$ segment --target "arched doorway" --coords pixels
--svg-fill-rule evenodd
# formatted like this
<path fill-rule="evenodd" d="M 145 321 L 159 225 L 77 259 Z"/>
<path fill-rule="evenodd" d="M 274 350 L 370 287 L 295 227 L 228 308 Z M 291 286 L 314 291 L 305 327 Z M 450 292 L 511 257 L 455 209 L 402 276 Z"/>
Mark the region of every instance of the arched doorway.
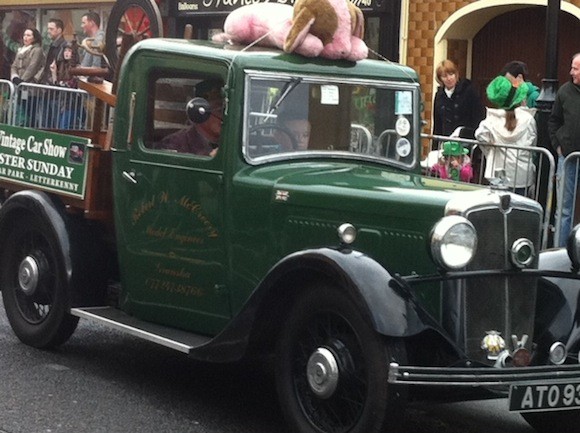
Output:
<path fill-rule="evenodd" d="M 477 87 L 484 103 L 489 104 L 485 95 L 485 89 L 487 85 L 498 73 L 503 66 L 510 60 L 522 60 L 528 65 L 529 73 L 528 79 L 541 88 L 541 80 L 545 77 L 546 61 L 545 46 L 546 8 L 534 6 L 528 8 L 507 12 L 492 19 L 474 36 L 473 44 L 472 80 Z M 569 79 L 570 59 L 572 55 L 580 50 L 576 39 L 565 35 L 580 35 L 580 19 L 561 10 L 559 24 L 558 77 L 560 86 Z"/>

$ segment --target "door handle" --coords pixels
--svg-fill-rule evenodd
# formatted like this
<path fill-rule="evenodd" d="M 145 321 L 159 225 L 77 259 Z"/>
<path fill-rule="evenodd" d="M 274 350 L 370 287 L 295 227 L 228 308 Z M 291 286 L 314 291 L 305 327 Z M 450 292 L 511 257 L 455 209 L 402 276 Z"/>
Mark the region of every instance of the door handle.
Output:
<path fill-rule="evenodd" d="M 137 184 L 137 181 L 135 177 L 135 172 L 133 171 L 129 172 L 125 171 L 122 172 L 122 177 L 128 182 L 132 184 Z"/>

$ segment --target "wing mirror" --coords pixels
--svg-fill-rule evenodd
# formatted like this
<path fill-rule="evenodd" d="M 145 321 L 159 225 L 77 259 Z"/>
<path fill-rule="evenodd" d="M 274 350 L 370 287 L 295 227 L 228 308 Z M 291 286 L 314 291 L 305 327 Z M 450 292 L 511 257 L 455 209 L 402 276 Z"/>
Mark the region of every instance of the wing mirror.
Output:
<path fill-rule="evenodd" d="M 206 99 L 199 97 L 195 97 L 188 102 L 186 106 L 186 111 L 188 119 L 197 124 L 206 122 L 209 118 L 211 114 L 211 108 L 209 103 Z"/>

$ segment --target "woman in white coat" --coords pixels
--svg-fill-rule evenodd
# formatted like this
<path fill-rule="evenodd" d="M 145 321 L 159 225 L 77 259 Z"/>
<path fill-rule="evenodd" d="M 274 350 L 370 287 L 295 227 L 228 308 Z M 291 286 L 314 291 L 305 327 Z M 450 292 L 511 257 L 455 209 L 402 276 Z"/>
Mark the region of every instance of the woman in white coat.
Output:
<path fill-rule="evenodd" d="M 511 190 L 521 195 L 532 196 L 536 177 L 536 168 L 533 162 L 532 152 L 516 149 L 493 146 L 494 144 L 526 147 L 537 146 L 537 126 L 534 117 L 535 110 L 524 106 L 528 89 L 526 84 L 520 80 L 510 80 L 504 76 L 497 76 L 488 86 L 486 90 L 488 98 L 497 108 L 487 108 L 486 118 L 482 120 L 475 133 L 476 140 L 490 145 L 482 145 L 482 149 L 486 162 L 485 176 L 488 180 L 497 177 L 497 170 L 505 170 L 508 185 Z"/>

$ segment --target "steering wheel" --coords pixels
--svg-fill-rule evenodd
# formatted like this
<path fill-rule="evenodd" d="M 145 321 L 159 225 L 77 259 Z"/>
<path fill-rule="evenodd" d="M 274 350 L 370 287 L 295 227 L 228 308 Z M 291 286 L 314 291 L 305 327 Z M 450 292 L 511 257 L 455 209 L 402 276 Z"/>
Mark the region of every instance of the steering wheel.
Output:
<path fill-rule="evenodd" d="M 260 123 L 249 128 L 249 146 L 255 146 L 256 150 L 250 150 L 250 156 L 260 156 L 269 154 L 278 153 L 289 150 L 297 150 L 297 143 L 295 137 L 288 129 L 273 123 Z M 280 132 L 284 138 L 287 138 L 291 146 L 290 149 L 284 149 L 282 146 L 273 136 L 274 131 Z M 262 131 L 272 131 L 272 136 L 266 136 L 260 133 Z M 278 141 L 287 141 L 283 139 Z"/>
<path fill-rule="evenodd" d="M 110 64 L 111 69 L 115 72 L 119 60 L 121 43 L 124 38 L 130 38 L 134 43 L 147 38 L 163 37 L 163 29 L 161 16 L 159 8 L 155 0 L 117 0 L 111 10 L 107 27 L 105 38 L 105 53 Z"/>

